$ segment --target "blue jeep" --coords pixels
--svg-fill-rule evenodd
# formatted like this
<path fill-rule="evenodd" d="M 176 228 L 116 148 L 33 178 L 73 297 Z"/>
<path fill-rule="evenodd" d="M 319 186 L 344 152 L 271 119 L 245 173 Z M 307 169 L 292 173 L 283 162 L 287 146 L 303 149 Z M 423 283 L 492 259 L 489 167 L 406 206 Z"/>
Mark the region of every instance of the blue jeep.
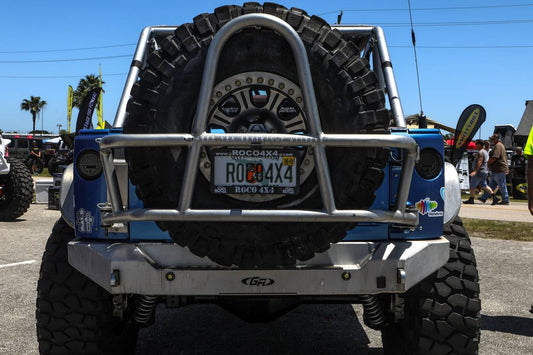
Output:
<path fill-rule="evenodd" d="M 74 162 L 64 173 L 61 188 L 62 218 L 55 224 L 44 254 L 38 287 L 37 324 L 39 348 L 42 353 L 134 353 L 138 329 L 153 323 L 156 304 L 163 303 L 170 307 L 181 307 L 201 301 L 219 304 L 248 321 L 268 321 L 305 302 L 336 302 L 363 305 L 365 324 L 382 331 L 385 354 L 478 353 L 480 310 L 478 276 L 473 249 L 458 216 L 461 195 L 455 167 L 445 162 L 442 136 L 437 129 L 407 129 L 383 32 L 378 26 L 332 26 L 302 10 L 273 4 L 246 3 L 242 6 L 222 6 L 181 26 L 146 27 L 141 34 L 113 127 L 107 130 L 82 130 L 75 139 Z"/>

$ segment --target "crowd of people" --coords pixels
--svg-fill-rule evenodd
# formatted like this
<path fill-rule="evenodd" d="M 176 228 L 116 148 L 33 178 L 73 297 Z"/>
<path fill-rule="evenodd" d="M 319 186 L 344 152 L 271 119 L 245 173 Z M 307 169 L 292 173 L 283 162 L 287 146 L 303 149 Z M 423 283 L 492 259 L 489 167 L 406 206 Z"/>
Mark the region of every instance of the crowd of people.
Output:
<path fill-rule="evenodd" d="M 475 141 L 476 147 L 478 151 L 474 161 L 474 165 L 470 175 L 470 198 L 462 202 L 465 204 L 473 204 L 478 190 L 483 191 L 483 194 L 477 199 L 485 204 L 489 198 L 492 200 L 491 205 L 509 205 L 509 193 L 506 182 L 508 174 L 512 171 L 513 179 L 520 179 L 524 180 L 526 177 L 526 170 L 527 160 L 521 147 L 517 147 L 511 160 L 511 164 L 509 167 L 506 149 L 500 140 L 500 136 L 495 133 L 486 141 L 479 139 Z M 502 198 L 496 196 L 498 189 Z"/>

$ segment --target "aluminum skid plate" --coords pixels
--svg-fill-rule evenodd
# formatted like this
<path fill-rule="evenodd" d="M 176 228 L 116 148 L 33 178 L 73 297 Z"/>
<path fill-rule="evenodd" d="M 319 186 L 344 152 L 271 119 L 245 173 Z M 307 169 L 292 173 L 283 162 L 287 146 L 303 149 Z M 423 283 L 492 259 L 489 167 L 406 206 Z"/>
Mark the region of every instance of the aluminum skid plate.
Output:
<path fill-rule="evenodd" d="M 447 263 L 449 243 L 445 237 L 436 240 L 371 242 L 344 242 L 332 245 L 330 249 L 305 262 L 300 262 L 292 269 L 246 269 L 230 267 L 222 267 L 206 258 L 197 257 L 184 248 L 172 243 L 116 243 L 76 241 L 70 242 L 68 247 L 69 263 L 112 294 L 175 295 L 317 295 L 347 295 L 404 292 Z"/>

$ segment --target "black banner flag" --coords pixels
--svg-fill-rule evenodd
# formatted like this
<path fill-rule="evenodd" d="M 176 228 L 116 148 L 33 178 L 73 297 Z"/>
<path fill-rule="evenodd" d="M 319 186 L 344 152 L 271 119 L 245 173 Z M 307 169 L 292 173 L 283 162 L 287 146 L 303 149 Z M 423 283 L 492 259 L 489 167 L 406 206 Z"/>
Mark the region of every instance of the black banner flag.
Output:
<path fill-rule="evenodd" d="M 98 100 L 99 95 L 101 88 L 98 87 L 90 90 L 84 98 L 79 108 L 79 112 L 76 124 L 76 134 L 82 129 L 93 129 L 92 116 Z"/>
<path fill-rule="evenodd" d="M 452 149 L 452 162 L 455 166 L 459 160 L 474 136 L 486 118 L 486 110 L 480 105 L 474 104 L 467 107 L 462 113 L 457 124 Z"/>

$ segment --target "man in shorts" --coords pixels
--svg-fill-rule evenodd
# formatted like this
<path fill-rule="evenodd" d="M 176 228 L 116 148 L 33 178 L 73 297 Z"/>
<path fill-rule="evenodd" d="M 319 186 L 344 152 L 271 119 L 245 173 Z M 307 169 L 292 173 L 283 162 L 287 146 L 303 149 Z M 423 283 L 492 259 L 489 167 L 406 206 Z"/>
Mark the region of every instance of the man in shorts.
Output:
<path fill-rule="evenodd" d="M 493 191 L 487 184 L 488 169 L 487 165 L 488 157 L 488 152 L 484 148 L 484 141 L 480 139 L 475 141 L 476 147 L 478 151 L 475 165 L 472 172 L 470 174 L 471 179 L 470 182 L 470 198 L 462 203 L 467 204 L 474 204 L 474 200 L 476 189 L 478 186 L 487 193 L 491 196 L 493 196 Z"/>

